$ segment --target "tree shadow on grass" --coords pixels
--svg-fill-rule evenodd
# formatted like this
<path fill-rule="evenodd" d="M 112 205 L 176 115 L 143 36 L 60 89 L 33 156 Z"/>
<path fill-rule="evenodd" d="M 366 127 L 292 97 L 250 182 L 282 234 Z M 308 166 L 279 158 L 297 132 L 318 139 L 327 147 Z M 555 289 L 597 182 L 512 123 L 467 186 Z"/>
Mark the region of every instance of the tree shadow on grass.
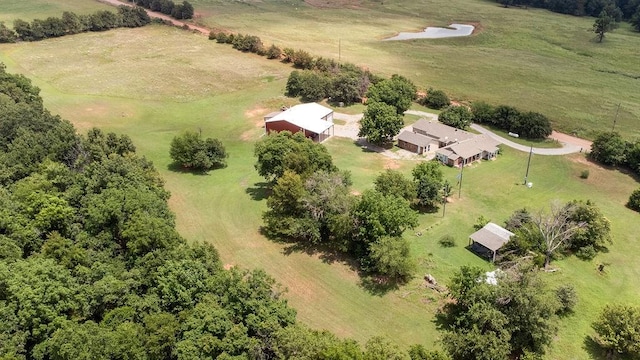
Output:
<path fill-rule="evenodd" d="M 617 357 L 608 356 L 607 351 L 602 348 L 599 344 L 595 342 L 591 336 L 585 336 L 583 343 L 583 347 L 587 352 L 590 356 L 589 359 L 601 360 L 605 360 L 612 359 Z"/>
<path fill-rule="evenodd" d="M 223 167 L 219 167 L 208 170 L 203 170 L 188 168 L 186 168 L 177 163 L 173 162 L 166 167 L 170 171 L 178 173 L 192 174 L 193 175 L 204 176 L 209 175 L 209 171 L 217 169 Z"/>
<path fill-rule="evenodd" d="M 382 297 L 390 291 L 397 290 L 401 284 L 396 281 L 388 278 L 375 275 L 367 274 L 360 272 L 360 279 L 359 285 L 371 295 Z"/>
<path fill-rule="evenodd" d="M 361 148 L 362 152 L 369 153 L 381 153 L 385 151 L 393 148 L 393 143 L 385 144 L 381 145 L 377 145 L 369 142 L 365 139 L 361 138 L 354 141 L 355 145 Z"/>
<path fill-rule="evenodd" d="M 257 201 L 261 201 L 267 198 L 271 195 L 271 188 L 269 183 L 265 182 L 256 182 L 253 187 L 246 187 L 245 191 L 251 198 L 252 200 Z"/>

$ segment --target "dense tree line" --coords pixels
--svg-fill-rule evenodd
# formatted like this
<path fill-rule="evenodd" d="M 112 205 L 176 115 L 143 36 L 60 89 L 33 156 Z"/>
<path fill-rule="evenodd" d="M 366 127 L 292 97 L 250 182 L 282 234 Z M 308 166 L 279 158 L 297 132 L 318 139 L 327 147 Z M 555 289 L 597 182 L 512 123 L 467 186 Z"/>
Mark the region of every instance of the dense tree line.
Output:
<path fill-rule="evenodd" d="M 132 2 L 136 5 L 141 6 L 155 12 L 160 12 L 166 15 L 168 15 L 176 19 L 192 19 L 194 15 L 194 9 L 192 5 L 187 1 L 183 1 L 182 4 L 177 4 L 170 0 L 129 0 L 129 2 Z"/>
<path fill-rule="evenodd" d="M 588 154 L 588 158 L 604 165 L 627 168 L 636 175 L 640 175 L 640 140 L 625 140 L 618 132 L 612 131 L 602 133 L 596 137 L 592 144 L 590 153 Z M 632 193 L 626 205 L 631 209 L 640 212 L 640 188 Z"/>
<path fill-rule="evenodd" d="M 360 267 L 364 272 L 383 275 L 394 281 L 404 281 L 412 276 L 413 266 L 408 243 L 402 236 L 403 230 L 417 226 L 417 215 L 405 198 L 370 190 L 358 196 L 351 194 L 349 174 L 338 171 L 324 146 L 305 138 L 302 133 L 292 134 L 286 131 L 270 135 L 256 144 L 255 150 L 257 171 L 274 185 L 267 202 L 268 210 L 263 214 L 264 224 L 263 231 L 270 238 L 296 242 L 303 246 L 347 253 L 357 259 Z"/>
<path fill-rule="evenodd" d="M 473 115 L 473 121 L 480 124 L 487 124 L 513 133 L 517 133 L 520 137 L 531 139 L 544 139 L 552 133 L 551 123 L 547 117 L 537 112 L 522 112 L 514 107 L 505 105 L 493 106 L 483 102 L 474 102 L 471 106 L 471 111 Z"/>
<path fill-rule="evenodd" d="M 382 80 L 370 72 L 348 63 L 338 65 L 334 60 L 323 58 L 311 59 L 311 65 L 306 65 L 306 55 L 295 52 L 290 56 L 295 67 L 306 68 L 312 66 L 309 70 L 293 71 L 288 78 L 285 95 L 292 97 L 299 97 L 304 101 L 318 101 L 328 98 L 331 103 L 349 105 L 362 101 L 371 85 Z"/>
<path fill-rule="evenodd" d="M 640 174 L 640 140 L 635 140 L 631 141 L 623 139 L 621 135 L 616 131 L 600 133 L 593 142 L 588 157 L 592 160 L 602 164 L 610 166 L 623 167 L 627 168 L 636 174 Z"/>
<path fill-rule="evenodd" d="M 349 63 L 338 64 L 335 60 L 321 57 L 315 57 L 305 50 L 288 48 L 282 49 L 273 44 L 267 48 L 258 36 L 243 34 L 237 34 L 211 31 L 208 38 L 222 44 L 230 44 L 239 51 L 254 53 L 272 59 L 280 60 L 285 63 L 291 63 L 297 69 L 290 74 L 286 86 L 285 95 L 292 97 L 299 97 L 304 101 L 318 101 L 328 98 L 330 102 L 337 104 L 341 103 L 348 105 L 361 101 L 365 96 L 370 84 L 383 80 L 368 71 Z"/>
<path fill-rule="evenodd" d="M 532 7 L 543 8 L 555 12 L 577 16 L 587 16 L 598 17 L 603 10 L 607 10 L 614 15 L 615 21 L 619 21 L 623 19 L 629 20 L 635 15 L 637 15 L 640 4 L 639 0 L 496 0 L 506 7 L 511 6 Z"/>
<path fill-rule="evenodd" d="M 387 340 L 373 337 L 363 348 L 354 341 L 341 339 L 328 332 L 310 330 L 296 323 L 294 310 L 288 306 L 274 280 L 260 270 L 248 271 L 236 268 L 224 270 L 215 248 L 205 244 L 189 244 L 176 232 L 174 217 L 167 204 L 169 196 L 158 173 L 147 159 L 136 154 L 134 145 L 128 137 L 93 129 L 83 136 L 77 134 L 71 124 L 45 110 L 38 90 L 24 76 L 8 74 L 2 64 L 0 68 L 0 286 L 0 358 L 12 359 L 289 359 L 293 358 L 372 359 L 384 358 L 405 359 L 443 358 L 415 346 L 410 355 Z"/>
<path fill-rule="evenodd" d="M 150 23 L 151 19 L 143 9 L 138 7 L 119 6 L 117 13 L 104 10 L 87 15 L 78 15 L 72 12 L 64 12 L 61 18 L 51 17 L 44 20 L 39 19 L 35 19 L 30 23 L 20 19 L 15 20 L 13 26 L 13 30 L 8 29 L 4 24 L 0 24 L 0 42 L 14 42 L 18 40 L 27 41 L 34 41 L 91 31 L 103 31 L 115 28 L 124 27 L 141 27 Z"/>

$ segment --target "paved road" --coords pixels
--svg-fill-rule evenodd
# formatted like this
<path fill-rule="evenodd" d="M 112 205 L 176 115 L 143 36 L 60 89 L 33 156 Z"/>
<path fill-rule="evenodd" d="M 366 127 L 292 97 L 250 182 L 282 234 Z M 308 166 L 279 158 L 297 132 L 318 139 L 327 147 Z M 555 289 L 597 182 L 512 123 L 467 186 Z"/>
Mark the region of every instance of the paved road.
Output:
<path fill-rule="evenodd" d="M 563 133 L 561 138 L 566 141 L 559 141 L 562 146 L 561 148 L 533 148 L 533 153 L 540 155 L 564 155 L 586 151 L 591 147 L 585 148 L 585 144 L 591 144 L 582 139 L 577 138 L 564 134 Z M 494 139 L 499 142 L 505 145 L 520 151 L 527 152 L 531 150 L 531 146 L 522 145 L 502 137 L 483 127 L 472 123 L 471 128 Z M 404 113 L 408 114 L 433 118 L 435 114 L 419 111 L 409 110 Z"/>

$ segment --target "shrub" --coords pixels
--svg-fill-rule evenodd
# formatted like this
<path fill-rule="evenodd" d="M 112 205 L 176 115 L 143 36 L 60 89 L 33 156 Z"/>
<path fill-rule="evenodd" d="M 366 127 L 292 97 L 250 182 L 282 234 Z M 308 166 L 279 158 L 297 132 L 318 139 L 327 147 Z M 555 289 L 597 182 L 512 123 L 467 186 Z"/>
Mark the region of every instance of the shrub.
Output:
<path fill-rule="evenodd" d="M 15 43 L 17 40 L 17 35 L 14 31 L 10 29 L 2 22 L 0 22 L 0 43 Z"/>
<path fill-rule="evenodd" d="M 451 247 L 455 247 L 456 245 L 454 238 L 450 235 L 449 234 L 442 236 L 438 241 L 441 246 L 444 247 L 450 248 Z"/>
<path fill-rule="evenodd" d="M 631 209 L 635 211 L 640 212 L 640 189 L 636 189 L 631 195 L 627 203 L 627 206 Z"/>
<path fill-rule="evenodd" d="M 210 40 L 214 40 L 216 39 L 216 35 L 217 35 L 214 30 L 211 30 L 208 36 L 209 41 Z"/>
<path fill-rule="evenodd" d="M 589 170 L 583 170 L 580 175 L 580 178 L 584 179 L 588 179 L 588 178 L 590 174 Z"/>
<path fill-rule="evenodd" d="M 288 63 L 293 62 L 295 51 L 294 49 L 290 48 L 284 48 L 283 50 L 283 54 L 284 56 L 282 61 L 286 63 Z"/>
<path fill-rule="evenodd" d="M 228 36 L 227 34 L 223 32 L 218 32 L 220 33 L 217 33 L 215 38 L 217 43 L 227 43 Z"/>
<path fill-rule="evenodd" d="M 482 215 L 477 218 L 476 222 L 473 226 L 473 228 L 477 231 L 481 229 L 487 224 L 491 221 L 490 220 L 485 218 L 483 215 Z"/>
<path fill-rule="evenodd" d="M 295 67 L 302 69 L 312 69 L 314 65 L 314 63 L 313 56 L 306 51 L 302 50 L 297 50 L 293 55 L 293 63 Z"/>
<path fill-rule="evenodd" d="M 268 59 L 278 59 L 280 58 L 282 54 L 282 50 L 278 47 L 275 45 L 271 45 L 266 51 L 266 55 Z"/>
<path fill-rule="evenodd" d="M 446 94 L 441 90 L 435 90 L 431 88 L 427 91 L 427 96 L 420 101 L 421 105 L 423 105 L 433 109 L 441 109 L 451 104 L 450 100 Z"/>
<path fill-rule="evenodd" d="M 578 298 L 575 288 L 571 285 L 566 284 L 561 286 L 556 289 L 556 296 L 560 304 L 559 313 L 564 314 L 572 312 L 576 304 L 577 304 Z"/>

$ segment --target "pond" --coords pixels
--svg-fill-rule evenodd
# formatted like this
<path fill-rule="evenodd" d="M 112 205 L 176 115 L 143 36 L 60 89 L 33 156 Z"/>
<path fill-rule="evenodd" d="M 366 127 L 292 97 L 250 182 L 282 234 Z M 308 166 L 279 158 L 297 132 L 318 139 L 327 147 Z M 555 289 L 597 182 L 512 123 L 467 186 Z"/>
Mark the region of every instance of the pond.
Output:
<path fill-rule="evenodd" d="M 423 39 L 431 39 L 455 37 L 468 36 L 472 34 L 475 29 L 473 25 L 459 24 L 451 24 L 448 28 L 438 27 L 427 27 L 421 32 L 401 32 L 397 35 L 384 40 L 400 40 Z"/>

